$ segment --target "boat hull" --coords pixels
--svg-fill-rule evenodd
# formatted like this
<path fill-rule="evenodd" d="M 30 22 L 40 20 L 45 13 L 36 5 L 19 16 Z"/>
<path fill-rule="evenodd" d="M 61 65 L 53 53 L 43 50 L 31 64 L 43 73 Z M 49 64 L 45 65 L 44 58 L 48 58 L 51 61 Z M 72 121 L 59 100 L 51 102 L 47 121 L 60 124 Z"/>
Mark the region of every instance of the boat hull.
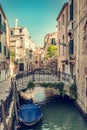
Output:
<path fill-rule="evenodd" d="M 36 120 L 30 123 L 31 122 L 27 123 L 25 122 L 20 119 L 19 118 L 19 122 L 23 125 L 27 126 L 31 126 L 35 125 L 39 122 L 40 122 L 43 116 L 42 114 L 41 117 L 40 117 Z"/>
<path fill-rule="evenodd" d="M 18 113 L 18 117 L 20 124 L 23 124 L 27 126 L 32 126 L 39 122 L 42 118 L 43 116 L 41 112 L 39 107 L 34 104 L 26 104 L 28 105 L 21 106 L 19 109 Z"/>

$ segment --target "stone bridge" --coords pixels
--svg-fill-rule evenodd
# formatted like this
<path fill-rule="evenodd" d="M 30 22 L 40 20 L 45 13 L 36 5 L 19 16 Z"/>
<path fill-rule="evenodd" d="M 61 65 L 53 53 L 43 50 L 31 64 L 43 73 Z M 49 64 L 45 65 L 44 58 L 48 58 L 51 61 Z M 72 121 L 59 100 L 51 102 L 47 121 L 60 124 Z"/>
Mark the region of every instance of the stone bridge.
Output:
<path fill-rule="evenodd" d="M 16 76 L 15 78 L 17 86 L 18 91 L 23 89 L 26 88 L 28 82 L 40 83 L 45 82 L 45 83 L 54 82 L 64 82 L 65 86 L 70 86 L 70 84 L 74 82 L 74 76 L 63 72 L 54 71 L 48 70 L 44 70 L 38 69 L 36 70 L 35 70 L 31 72 L 27 72 L 21 73 L 17 75 Z"/>

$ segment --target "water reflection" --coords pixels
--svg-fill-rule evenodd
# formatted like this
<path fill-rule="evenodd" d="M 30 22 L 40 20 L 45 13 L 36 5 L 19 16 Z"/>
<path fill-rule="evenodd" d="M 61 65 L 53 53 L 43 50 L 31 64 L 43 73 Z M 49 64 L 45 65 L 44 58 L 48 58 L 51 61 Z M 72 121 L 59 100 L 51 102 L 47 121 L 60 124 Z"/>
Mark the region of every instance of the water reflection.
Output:
<path fill-rule="evenodd" d="M 45 89 L 40 87 L 36 87 L 34 90 L 33 94 L 34 92 L 34 94 L 33 98 L 35 102 L 42 102 L 46 100 L 45 93 Z"/>
<path fill-rule="evenodd" d="M 32 98 L 35 103 L 38 102 L 42 102 L 46 100 L 55 95 L 58 95 L 58 91 L 52 88 L 46 88 L 40 87 L 36 87 L 33 89 L 27 89 L 25 92 L 21 91 L 20 93 L 21 97 L 26 98 L 24 99 L 28 99 Z"/>

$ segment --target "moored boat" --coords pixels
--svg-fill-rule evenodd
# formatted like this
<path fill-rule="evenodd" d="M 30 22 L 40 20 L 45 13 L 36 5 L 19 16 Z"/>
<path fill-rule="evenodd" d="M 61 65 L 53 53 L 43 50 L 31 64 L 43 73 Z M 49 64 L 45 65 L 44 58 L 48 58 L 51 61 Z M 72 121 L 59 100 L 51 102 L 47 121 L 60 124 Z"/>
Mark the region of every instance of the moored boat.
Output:
<path fill-rule="evenodd" d="M 40 109 L 39 106 L 38 106 L 34 104 L 29 102 L 29 103 L 24 105 L 19 108 L 18 112 L 18 116 L 19 122 L 27 126 L 33 126 L 34 125 L 41 120 L 43 115 L 42 114 Z"/>

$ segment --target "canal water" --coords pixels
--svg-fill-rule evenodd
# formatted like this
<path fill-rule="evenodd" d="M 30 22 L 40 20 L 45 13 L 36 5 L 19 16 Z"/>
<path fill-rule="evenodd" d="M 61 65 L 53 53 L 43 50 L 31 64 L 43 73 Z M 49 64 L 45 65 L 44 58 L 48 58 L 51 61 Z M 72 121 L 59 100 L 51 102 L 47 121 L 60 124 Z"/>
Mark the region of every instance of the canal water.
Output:
<path fill-rule="evenodd" d="M 35 93 L 36 99 L 38 101 L 38 105 L 39 105 L 43 115 L 43 117 L 42 121 L 41 121 L 35 126 L 30 128 L 28 127 L 24 128 L 26 127 L 22 127 L 18 130 L 87 130 L 87 122 L 83 117 L 80 112 L 79 112 L 74 104 L 67 98 L 63 99 L 59 97 L 55 96 L 46 101 L 45 97 L 44 96 L 45 93 L 42 90 L 42 93 L 38 91 L 37 91 L 36 95 Z M 41 102 L 41 98 L 42 100 L 44 102 Z M 51 94 L 53 95 L 52 92 Z"/>

